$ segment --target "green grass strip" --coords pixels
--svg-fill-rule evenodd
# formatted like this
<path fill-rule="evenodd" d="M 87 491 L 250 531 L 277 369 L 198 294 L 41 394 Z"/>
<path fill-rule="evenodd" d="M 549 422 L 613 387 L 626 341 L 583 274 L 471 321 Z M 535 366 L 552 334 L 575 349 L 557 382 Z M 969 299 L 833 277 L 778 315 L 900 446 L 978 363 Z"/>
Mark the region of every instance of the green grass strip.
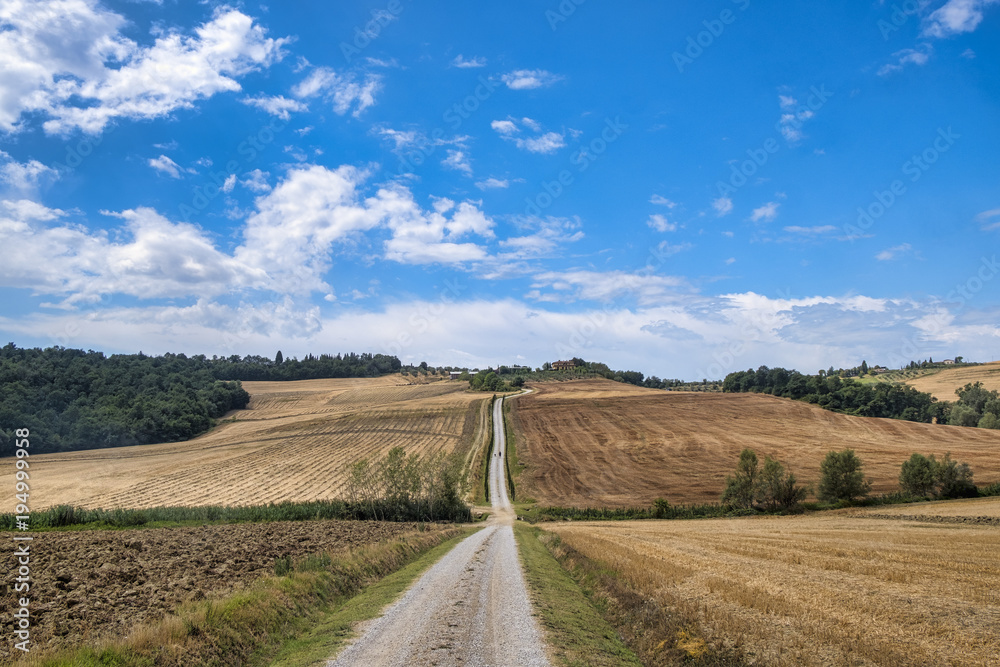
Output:
<path fill-rule="evenodd" d="M 356 624 L 379 616 L 384 608 L 396 600 L 410 585 L 461 541 L 480 528 L 474 528 L 444 542 L 428 551 L 410 564 L 380 580 L 340 606 L 326 609 L 311 621 L 309 628 L 287 639 L 273 658 L 266 663 L 270 667 L 299 667 L 322 665 L 339 651 L 355 635 L 353 628 Z"/>
<path fill-rule="evenodd" d="M 552 657 L 560 664 L 572 666 L 641 666 L 639 659 L 623 642 L 616 630 L 598 613 L 579 586 L 539 540 L 540 529 L 519 523 L 515 527 L 515 535 L 524 565 L 525 575 L 538 617 L 552 651 Z"/>

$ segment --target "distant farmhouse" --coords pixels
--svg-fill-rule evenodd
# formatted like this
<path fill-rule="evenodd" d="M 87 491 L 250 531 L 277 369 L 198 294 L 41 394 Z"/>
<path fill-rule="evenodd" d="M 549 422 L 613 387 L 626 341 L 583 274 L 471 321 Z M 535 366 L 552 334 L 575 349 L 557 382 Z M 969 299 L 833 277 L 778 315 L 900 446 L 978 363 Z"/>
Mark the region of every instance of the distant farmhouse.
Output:
<path fill-rule="evenodd" d="M 449 371 L 450 379 L 455 380 L 459 379 L 461 375 L 462 375 L 464 371 Z"/>
<path fill-rule="evenodd" d="M 953 359 L 946 359 L 942 361 L 943 364 L 948 365 L 953 365 L 957 362 Z"/>
<path fill-rule="evenodd" d="M 576 364 L 572 361 L 557 361 L 552 363 L 552 370 L 571 370 L 575 368 Z"/>

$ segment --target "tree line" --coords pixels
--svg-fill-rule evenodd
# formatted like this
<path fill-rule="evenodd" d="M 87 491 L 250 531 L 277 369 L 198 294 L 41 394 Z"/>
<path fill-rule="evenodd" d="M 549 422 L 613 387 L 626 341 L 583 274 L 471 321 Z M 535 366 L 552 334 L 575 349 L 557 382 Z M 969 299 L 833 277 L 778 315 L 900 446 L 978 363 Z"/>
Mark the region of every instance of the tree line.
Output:
<path fill-rule="evenodd" d="M 809 402 L 830 410 L 858 416 L 893 418 L 928 423 L 935 419 L 939 421 L 946 416 L 946 404 L 939 403 L 929 394 L 921 392 L 905 384 L 883 383 L 866 384 L 836 376 L 805 375 L 793 370 L 761 366 L 756 371 L 752 369 L 730 373 L 723 381 L 723 392 L 747 392 L 762 393 Z"/>
<path fill-rule="evenodd" d="M 172 354 L 153 356 L 142 354 L 105 356 L 102 352 L 63 348 L 20 348 L 11 343 L 0 349 L 0 456 L 13 455 L 15 429 L 30 429 L 32 453 L 58 452 L 186 440 L 208 430 L 229 410 L 245 408 L 251 398 L 239 382 L 243 380 L 309 379 L 324 377 L 365 377 L 399 369 L 399 359 L 383 355 L 357 354 L 309 357 L 301 361 L 250 356 L 225 358 Z"/>
<path fill-rule="evenodd" d="M 778 461 L 766 455 L 762 467 L 754 450 L 747 448 L 742 451 L 734 474 L 726 477 L 725 486 L 721 499 L 723 505 L 732 509 L 774 511 L 792 510 L 799 506 L 811 491 L 809 487 L 798 484 L 795 476 Z M 910 459 L 902 463 L 899 478 L 899 500 L 942 499 L 977 497 L 981 491 L 973 484 L 973 473 L 969 464 L 956 462 L 948 453 L 940 461 L 933 455 L 928 457 L 914 452 Z M 864 476 L 862 460 L 850 448 L 842 451 L 829 451 L 820 466 L 821 474 L 816 494 L 821 502 L 848 504 L 865 500 L 871 492 L 871 480 Z"/>

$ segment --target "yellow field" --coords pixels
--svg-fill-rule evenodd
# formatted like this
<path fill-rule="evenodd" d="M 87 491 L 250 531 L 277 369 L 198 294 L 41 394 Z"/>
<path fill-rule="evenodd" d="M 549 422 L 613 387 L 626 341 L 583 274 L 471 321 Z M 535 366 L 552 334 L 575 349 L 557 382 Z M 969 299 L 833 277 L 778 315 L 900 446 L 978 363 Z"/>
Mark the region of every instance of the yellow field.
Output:
<path fill-rule="evenodd" d="M 982 382 L 987 389 L 994 390 L 1000 390 L 1000 361 L 976 366 L 944 369 L 934 373 L 909 380 L 905 382 L 920 391 L 929 393 L 940 400 L 953 402 L 957 400 L 955 390 L 959 389 L 969 383 Z"/>
<path fill-rule="evenodd" d="M 965 524 L 933 524 L 828 513 L 814 516 L 655 522 L 620 522 L 557 524 L 549 528 L 586 557 L 612 565 L 631 586 L 666 606 L 700 618 L 702 633 L 711 641 L 741 645 L 757 665 L 920 665 L 983 666 L 1000 664 L 1000 528 Z M 990 511 L 996 513 L 1000 499 L 992 499 Z"/>
<path fill-rule="evenodd" d="M 164 505 L 243 504 L 338 498 L 344 489 L 340 471 L 347 462 L 379 455 L 396 446 L 422 453 L 469 453 L 476 431 L 481 428 L 480 405 L 487 397 L 466 392 L 466 383 L 409 384 L 399 375 L 380 378 L 243 383 L 252 398 L 247 409 L 231 412 L 221 426 L 191 441 L 37 456 L 32 457 L 31 507 L 39 509 L 63 503 L 86 507 L 146 507 Z M 0 462 L 0 480 L 13 489 L 13 458 Z"/>

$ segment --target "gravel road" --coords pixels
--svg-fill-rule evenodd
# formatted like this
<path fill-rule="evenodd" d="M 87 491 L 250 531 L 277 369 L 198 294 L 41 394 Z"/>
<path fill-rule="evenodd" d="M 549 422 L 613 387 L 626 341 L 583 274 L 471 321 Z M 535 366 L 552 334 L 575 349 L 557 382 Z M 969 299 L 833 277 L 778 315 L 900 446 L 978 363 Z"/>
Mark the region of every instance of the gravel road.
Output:
<path fill-rule="evenodd" d="M 464 540 L 433 566 L 396 602 L 387 608 L 381 617 L 368 623 L 361 636 L 336 658 L 327 663 L 327 667 L 354 666 L 455 665 L 529 667 L 549 665 L 540 632 L 533 616 L 513 533 L 514 512 L 508 500 L 502 456 L 493 455 L 490 467 L 490 483 L 493 512 L 485 528 Z M 496 451 L 504 452 L 501 399 L 496 402 L 494 415 Z"/>

